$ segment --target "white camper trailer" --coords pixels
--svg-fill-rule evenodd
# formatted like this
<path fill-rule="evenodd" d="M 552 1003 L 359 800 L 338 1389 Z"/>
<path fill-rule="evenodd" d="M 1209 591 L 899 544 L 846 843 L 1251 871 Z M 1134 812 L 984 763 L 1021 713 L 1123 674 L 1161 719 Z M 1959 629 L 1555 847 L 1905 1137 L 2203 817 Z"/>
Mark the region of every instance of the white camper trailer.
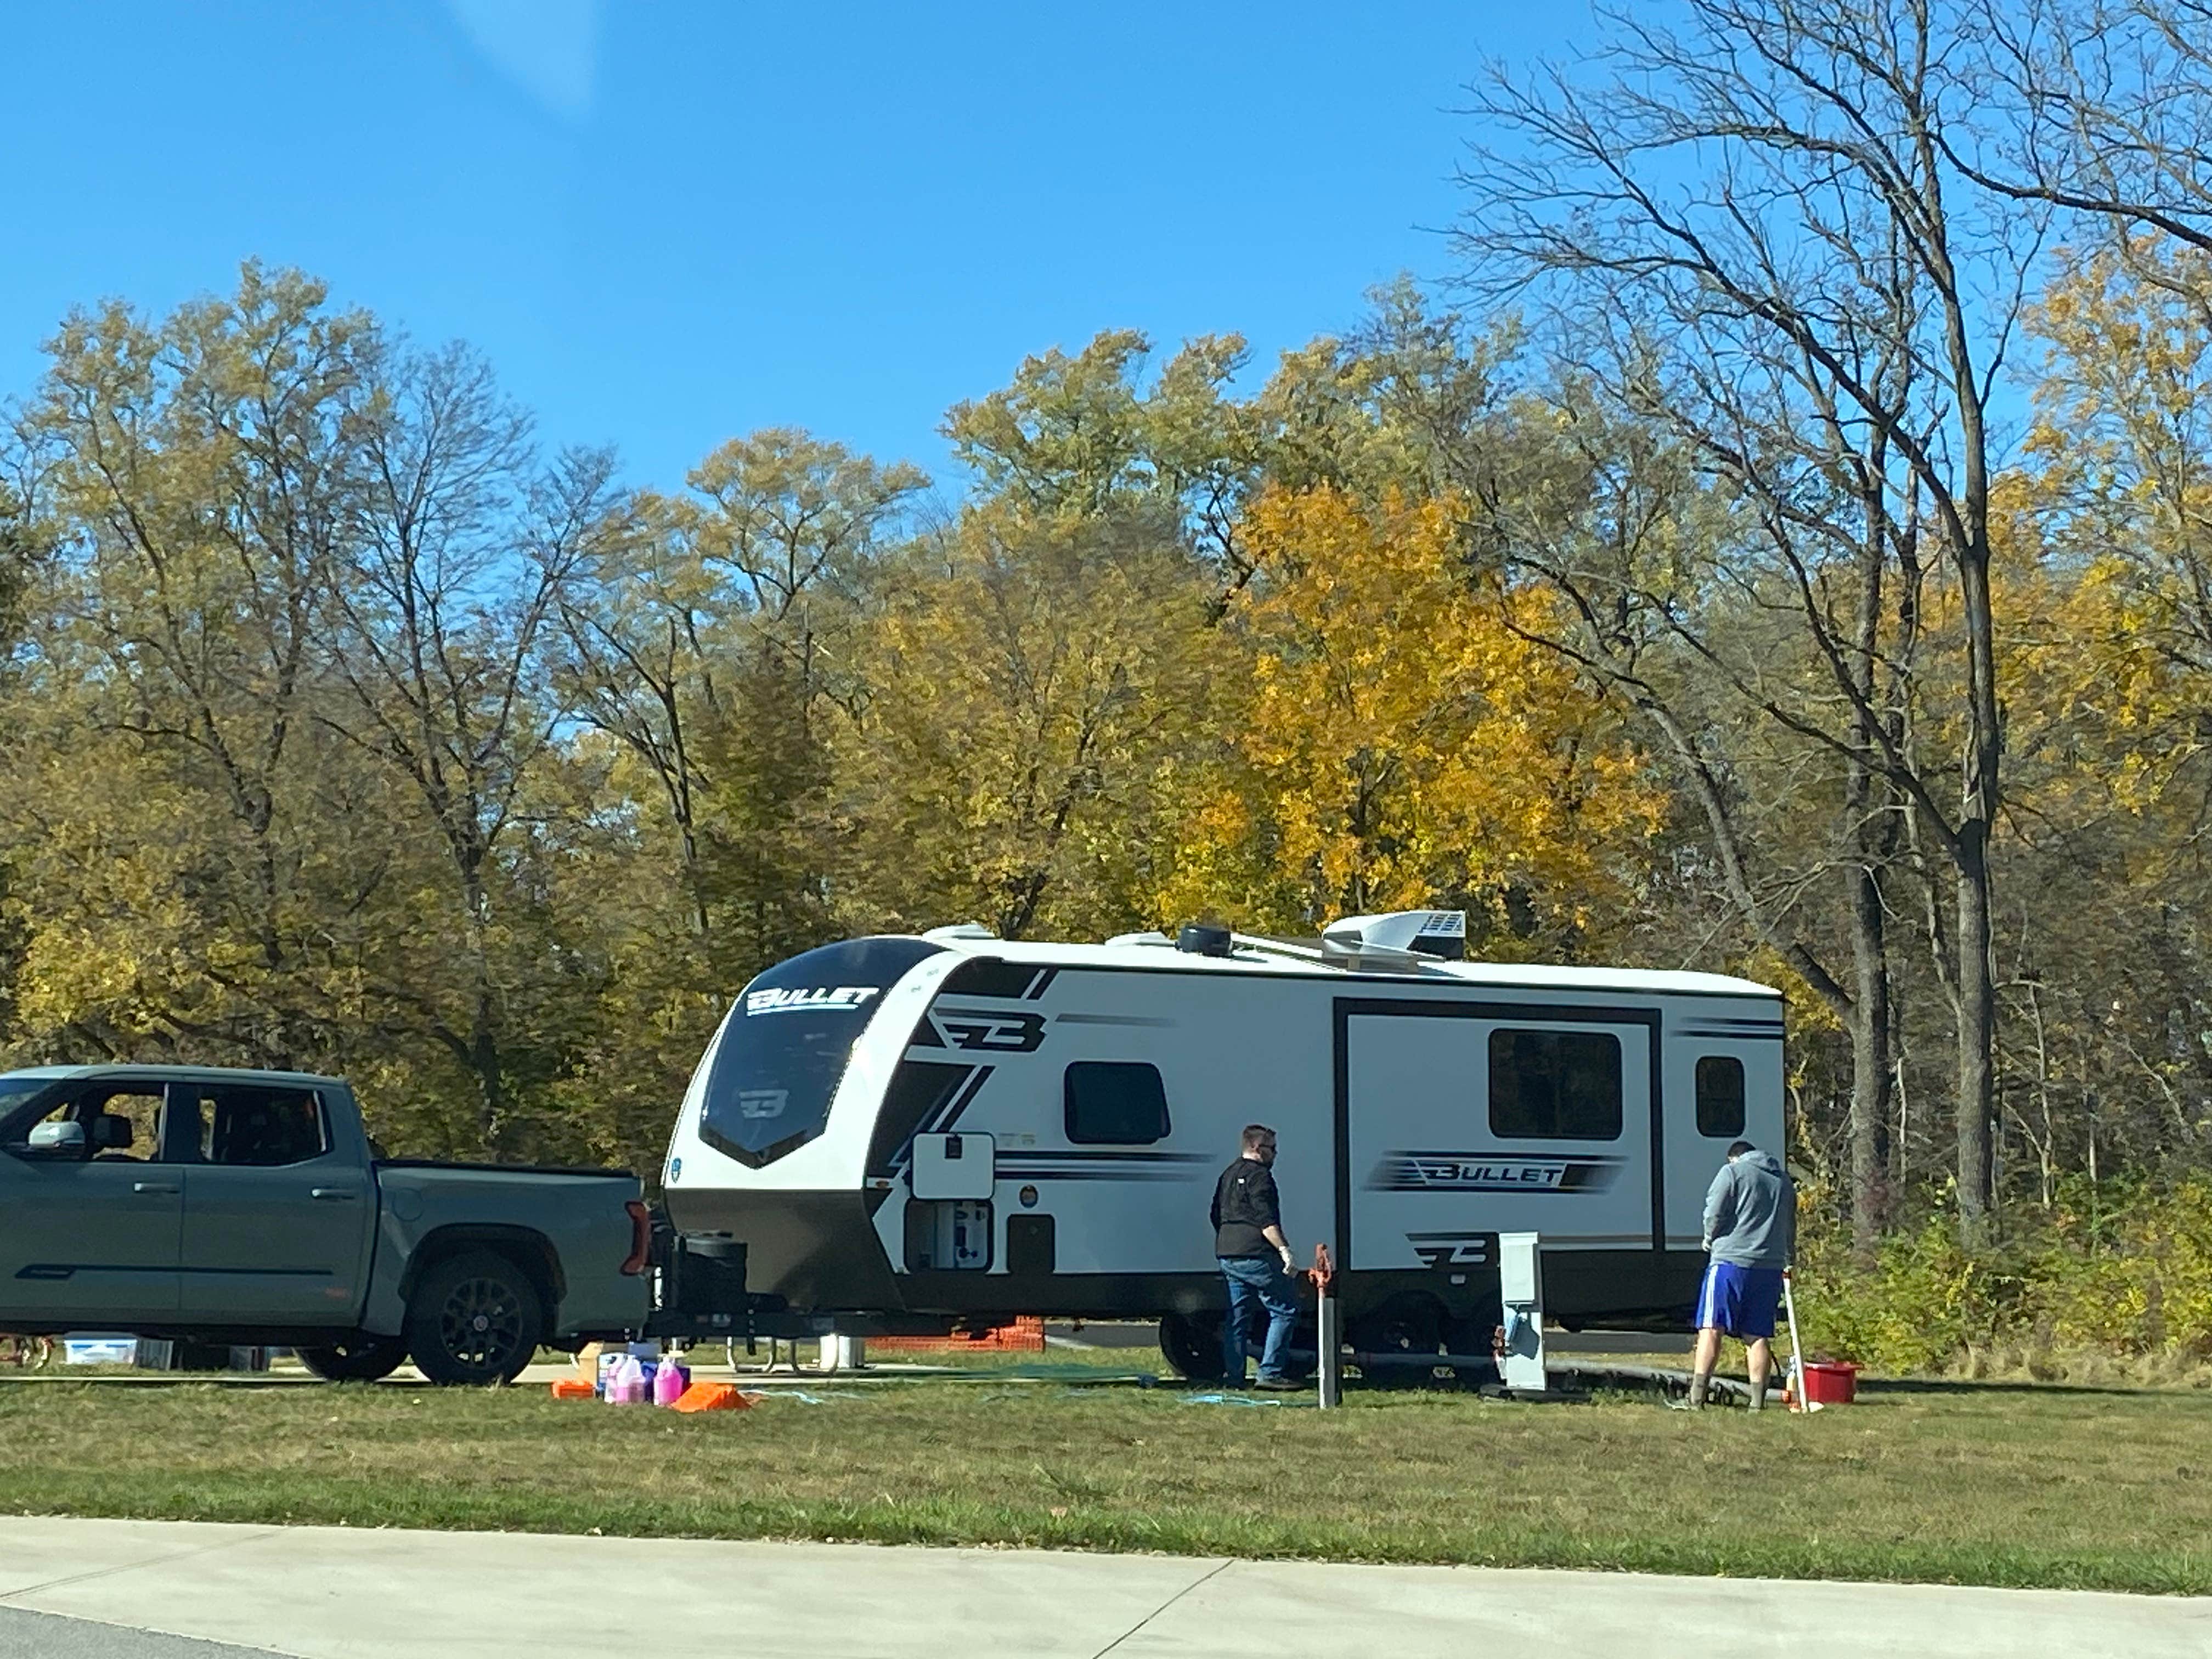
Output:
<path fill-rule="evenodd" d="M 1778 991 L 1709 974 L 1462 963 L 1463 915 L 1431 911 L 1350 919 L 1304 945 L 1195 928 L 1086 945 L 1001 941 L 973 927 L 835 944 L 781 963 L 746 987 L 709 1046 L 690 1085 L 663 1172 L 671 1221 L 686 1233 L 725 1233 L 746 1244 L 748 1286 L 803 1310 L 956 1316 L 1158 1317 L 1167 1354 L 1191 1376 L 1218 1372 L 1223 1291 L 1207 1214 L 1214 1182 L 1250 1121 L 1276 1128 L 1285 1231 L 1304 1261 L 1317 1242 L 1330 1246 L 1355 1347 L 1487 1352 L 1498 1299 L 1495 1241 L 1499 1231 L 1540 1232 L 1548 1316 L 1563 1323 L 1686 1324 L 1698 1281 L 1702 1196 L 1731 1140 L 1782 1145 L 1783 1011 Z"/>

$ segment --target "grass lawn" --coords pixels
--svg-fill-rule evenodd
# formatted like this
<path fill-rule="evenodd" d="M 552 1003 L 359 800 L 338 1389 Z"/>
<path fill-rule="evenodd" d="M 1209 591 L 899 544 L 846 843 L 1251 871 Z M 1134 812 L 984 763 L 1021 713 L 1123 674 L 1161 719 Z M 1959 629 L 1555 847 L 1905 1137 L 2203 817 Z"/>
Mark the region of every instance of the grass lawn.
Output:
<path fill-rule="evenodd" d="M 1935 1385 L 1862 1391 L 1861 1404 L 1804 1417 L 1719 1409 L 1692 1416 L 1623 1396 L 1583 1407 L 1514 1405 L 1427 1389 L 1357 1391 L 1340 1413 L 1185 1404 L 1182 1388 L 1111 1382 L 1104 1361 L 1030 1382 L 997 1376 L 840 1386 L 836 1378 L 809 1382 L 823 1404 L 775 1398 L 749 1412 L 690 1416 L 552 1401 L 541 1390 L 28 1381 L 0 1384 L 0 1512 L 1058 1547 L 2212 1593 L 2212 1393 Z"/>

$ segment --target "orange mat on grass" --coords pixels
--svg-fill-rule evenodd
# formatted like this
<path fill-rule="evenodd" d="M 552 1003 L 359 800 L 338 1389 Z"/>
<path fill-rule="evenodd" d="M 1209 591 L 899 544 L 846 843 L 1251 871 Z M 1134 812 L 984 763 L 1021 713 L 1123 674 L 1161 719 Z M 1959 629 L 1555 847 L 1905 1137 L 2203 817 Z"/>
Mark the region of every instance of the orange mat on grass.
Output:
<path fill-rule="evenodd" d="M 870 1352 L 1043 1352 L 1047 1346 L 1042 1316 L 1018 1316 L 1009 1324 L 957 1332 L 946 1337 L 872 1337 L 866 1340 Z"/>
<path fill-rule="evenodd" d="M 674 1405 L 673 1409 L 680 1413 L 690 1413 L 748 1409 L 763 1397 L 761 1394 L 743 1390 L 733 1384 L 700 1380 L 693 1382 Z"/>

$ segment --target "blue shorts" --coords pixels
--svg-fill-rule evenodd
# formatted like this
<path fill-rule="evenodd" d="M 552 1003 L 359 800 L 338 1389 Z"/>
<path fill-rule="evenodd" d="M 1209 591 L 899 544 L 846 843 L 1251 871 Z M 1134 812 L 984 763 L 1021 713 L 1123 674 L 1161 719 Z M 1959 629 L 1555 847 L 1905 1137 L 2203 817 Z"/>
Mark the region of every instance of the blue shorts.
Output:
<path fill-rule="evenodd" d="M 1744 1266 L 1716 1261 L 1709 1265 L 1698 1302 L 1695 1322 L 1698 1329 L 1717 1328 L 1738 1339 L 1771 1339 L 1783 1293 L 1783 1268 Z"/>

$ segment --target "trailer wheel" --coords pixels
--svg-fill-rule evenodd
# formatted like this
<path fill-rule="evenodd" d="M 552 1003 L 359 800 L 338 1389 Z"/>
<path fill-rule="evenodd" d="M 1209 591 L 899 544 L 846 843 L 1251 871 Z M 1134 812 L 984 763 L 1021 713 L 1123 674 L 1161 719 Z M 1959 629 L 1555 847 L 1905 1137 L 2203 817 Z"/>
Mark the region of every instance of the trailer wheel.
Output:
<path fill-rule="evenodd" d="M 1434 1297 L 1418 1294 L 1406 1294 L 1394 1297 L 1351 1324 L 1351 1345 L 1359 1352 L 1386 1355 L 1402 1354 L 1409 1357 L 1441 1352 L 1443 1328 L 1443 1309 Z"/>
<path fill-rule="evenodd" d="M 1493 1338 L 1503 1319 L 1502 1306 L 1495 1303 L 1468 1315 L 1446 1318 L 1443 1329 L 1445 1352 L 1468 1358 L 1469 1363 L 1455 1368 L 1457 1377 L 1464 1384 L 1478 1384 L 1497 1381 L 1498 1372 L 1492 1352 Z"/>
<path fill-rule="evenodd" d="M 528 1277 L 505 1255 L 480 1249 L 456 1255 L 426 1271 L 410 1298 L 405 1322 L 405 1342 L 410 1357 L 431 1382 L 449 1385 L 485 1385 L 514 1381 L 533 1357 L 544 1322 L 538 1293 Z"/>
<path fill-rule="evenodd" d="M 1220 1316 L 1169 1314 L 1159 1321 L 1159 1346 L 1164 1358 L 1182 1377 L 1194 1382 L 1221 1381 L 1224 1372 Z"/>
<path fill-rule="evenodd" d="M 406 1357 L 406 1346 L 403 1339 L 356 1333 L 334 1344 L 296 1350 L 301 1361 L 311 1373 L 329 1382 L 375 1382 L 391 1374 Z"/>

